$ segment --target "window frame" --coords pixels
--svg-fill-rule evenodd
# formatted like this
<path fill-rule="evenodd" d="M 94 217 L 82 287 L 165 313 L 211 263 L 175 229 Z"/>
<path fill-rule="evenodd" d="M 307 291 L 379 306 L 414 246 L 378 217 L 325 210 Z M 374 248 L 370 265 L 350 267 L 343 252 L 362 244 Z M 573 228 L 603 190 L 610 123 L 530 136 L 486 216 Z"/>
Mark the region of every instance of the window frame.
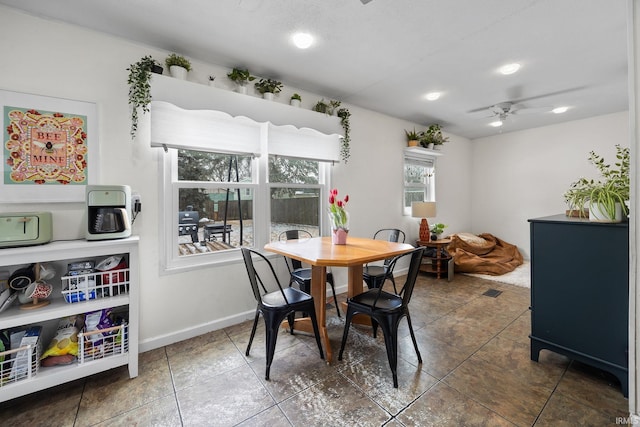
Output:
<path fill-rule="evenodd" d="M 417 147 L 405 148 L 403 157 L 402 178 L 403 185 L 402 202 L 402 211 L 404 216 L 411 216 L 411 206 L 405 206 L 406 196 L 409 188 L 423 188 L 424 192 L 423 201 L 436 201 L 435 183 L 436 181 L 436 165 L 437 157 L 443 155 L 426 149 Z M 405 180 L 406 174 L 406 167 L 410 164 L 418 164 L 427 168 L 431 168 L 430 177 L 425 177 L 423 184 L 410 183 Z"/>
<path fill-rule="evenodd" d="M 217 182 L 195 181 L 178 181 L 178 148 L 167 148 L 166 152 L 159 152 L 160 173 L 162 182 L 159 200 L 160 207 L 159 228 L 161 261 L 160 265 L 161 271 L 165 274 L 200 268 L 233 264 L 242 262 L 239 247 L 223 251 L 205 253 L 179 257 L 175 249 L 178 245 L 178 196 L 180 188 L 208 188 L 253 189 L 253 247 L 261 250 L 270 240 L 271 216 L 270 189 L 279 187 L 296 188 L 316 188 L 320 190 L 319 213 L 319 229 L 321 235 L 325 235 L 328 228 L 327 221 L 322 213 L 327 209 L 328 191 L 331 181 L 331 162 L 319 161 L 318 184 L 268 183 L 268 153 L 264 142 L 261 155 L 252 158 L 252 182 Z"/>

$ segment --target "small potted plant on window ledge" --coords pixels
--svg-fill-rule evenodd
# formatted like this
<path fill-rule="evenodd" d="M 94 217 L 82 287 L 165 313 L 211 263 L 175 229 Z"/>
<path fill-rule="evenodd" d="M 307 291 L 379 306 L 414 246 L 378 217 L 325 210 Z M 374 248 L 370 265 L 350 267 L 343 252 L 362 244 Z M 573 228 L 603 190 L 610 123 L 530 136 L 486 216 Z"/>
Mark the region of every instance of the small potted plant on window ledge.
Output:
<path fill-rule="evenodd" d="M 236 91 L 243 94 L 247 94 L 247 86 L 249 82 L 255 80 L 255 77 L 251 75 L 248 69 L 233 68 L 233 70 L 227 74 L 227 77 L 235 83 L 236 83 L 237 87 Z"/>
<path fill-rule="evenodd" d="M 166 58 L 165 63 L 169 69 L 172 76 L 179 79 L 186 80 L 187 72 L 191 71 L 191 65 L 190 61 L 183 56 L 179 55 L 172 53 Z"/>
<path fill-rule="evenodd" d="M 275 94 L 281 92 L 283 85 L 281 82 L 273 79 L 260 79 L 260 81 L 255 83 L 254 85 L 258 92 L 263 95 L 263 98 L 269 100 L 273 100 Z"/>
<path fill-rule="evenodd" d="M 431 124 L 426 131 L 419 133 L 419 142 L 422 147 L 430 149 L 436 149 L 436 147 L 443 144 L 448 141 L 448 137 L 444 137 L 441 130 L 440 125 L 436 124 Z"/>
<path fill-rule="evenodd" d="M 290 105 L 296 107 L 300 107 L 301 103 L 301 96 L 297 93 L 295 93 L 291 96 L 290 101 Z"/>
<path fill-rule="evenodd" d="M 409 147 L 413 147 L 418 146 L 419 140 L 420 135 L 416 132 L 414 127 L 414 131 L 409 131 L 405 130 L 405 132 L 407 139 L 407 143 Z"/>

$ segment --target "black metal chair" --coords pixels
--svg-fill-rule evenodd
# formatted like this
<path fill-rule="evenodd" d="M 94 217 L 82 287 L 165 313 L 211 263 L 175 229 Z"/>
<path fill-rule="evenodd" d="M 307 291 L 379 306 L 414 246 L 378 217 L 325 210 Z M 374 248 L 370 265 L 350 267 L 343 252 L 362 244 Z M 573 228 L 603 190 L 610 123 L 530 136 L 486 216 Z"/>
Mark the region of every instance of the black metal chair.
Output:
<path fill-rule="evenodd" d="M 388 278 L 393 284 L 395 293 L 397 293 L 396 285 L 393 275 L 393 271 L 389 269 L 389 265 L 392 259 L 385 259 L 383 265 L 365 265 L 363 269 L 363 279 L 366 283 L 369 289 L 381 287 Z M 402 230 L 396 229 L 379 229 L 374 235 L 374 239 L 386 240 L 390 242 L 405 242 L 405 234 Z"/>
<path fill-rule="evenodd" d="M 279 327 L 285 318 L 289 320 L 291 334 L 293 334 L 293 314 L 297 311 L 307 312 L 310 316 L 321 359 L 325 359 L 320 339 L 320 335 L 316 317 L 313 298 L 309 295 L 293 287 L 282 287 L 272 265 L 264 255 L 245 247 L 241 248 L 246 268 L 255 299 L 258 303 L 250 338 L 245 353 L 248 357 L 256 329 L 260 313 L 265 320 L 266 340 L 266 368 L 265 379 L 269 381 L 270 369 L 274 355 Z M 271 271 L 274 280 L 278 287 L 276 291 L 269 292 L 254 267 L 252 253 L 264 261 Z"/>
<path fill-rule="evenodd" d="M 301 261 L 291 258 L 285 257 L 286 264 L 290 274 L 290 286 L 294 283 L 298 284 L 299 289 L 308 294 L 311 294 L 311 268 L 304 268 Z M 305 230 L 292 229 L 280 233 L 277 240 L 290 240 L 304 238 L 312 238 L 312 234 Z M 330 285 L 333 297 L 333 301 L 339 318 L 341 315 L 336 296 L 334 281 L 334 277 L 330 271 L 327 271 L 326 276 L 327 283 Z"/>
<path fill-rule="evenodd" d="M 354 315 L 359 314 L 370 316 L 373 328 L 373 336 L 376 337 L 378 324 L 382 327 L 389 364 L 393 375 L 394 388 L 398 388 L 397 373 L 397 349 L 398 327 L 400 320 L 406 316 L 410 333 L 419 363 L 422 361 L 413 330 L 408 307 L 413 291 L 421 262 L 424 248 L 420 247 L 406 254 L 400 255 L 392 259 L 390 263 L 391 269 L 402 258 L 410 256 L 411 260 L 406 281 L 399 294 L 385 292 L 382 286 L 372 289 L 348 299 L 345 327 L 338 359 L 341 361 L 351 322 Z"/>

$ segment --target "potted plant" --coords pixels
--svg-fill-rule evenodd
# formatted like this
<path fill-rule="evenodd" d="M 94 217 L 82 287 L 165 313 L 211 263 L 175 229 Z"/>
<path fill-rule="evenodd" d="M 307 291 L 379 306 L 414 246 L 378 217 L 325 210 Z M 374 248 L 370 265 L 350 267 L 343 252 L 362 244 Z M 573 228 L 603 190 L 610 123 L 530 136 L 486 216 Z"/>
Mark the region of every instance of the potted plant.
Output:
<path fill-rule="evenodd" d="M 129 72 L 128 80 L 129 90 L 129 100 L 128 102 L 131 106 L 131 126 L 130 133 L 133 140 L 136 136 L 138 121 L 138 109 L 141 108 L 143 114 L 149 111 L 148 105 L 151 101 L 150 85 L 151 73 L 153 72 L 161 74 L 163 70 L 159 62 L 148 55 L 143 57 L 137 62 L 130 65 L 127 69 Z"/>
<path fill-rule="evenodd" d="M 248 82 L 255 80 L 255 77 L 251 75 L 248 69 L 233 68 L 233 70 L 227 74 L 227 77 L 234 82 L 237 86 L 237 92 L 245 94 L 247 93 L 247 86 Z"/>
<path fill-rule="evenodd" d="M 433 240 L 439 240 L 441 235 L 446 227 L 447 227 L 447 225 L 442 223 L 435 223 L 430 226 L 430 232 L 432 233 L 431 238 Z"/>
<path fill-rule="evenodd" d="M 405 130 L 405 133 L 407 138 L 407 142 L 409 147 L 413 147 L 418 145 L 420 136 L 415 130 L 415 128 L 414 127 L 413 131 L 409 131 Z"/>
<path fill-rule="evenodd" d="M 175 53 L 171 53 L 165 60 L 165 64 L 169 69 L 172 76 L 179 79 L 186 80 L 187 72 L 191 71 L 191 62 L 184 57 Z"/>
<path fill-rule="evenodd" d="M 441 130 L 440 125 L 436 124 L 431 124 L 427 130 L 419 133 L 419 142 L 422 147 L 430 149 L 434 149 L 438 146 L 443 144 L 448 141 L 448 137 L 444 137 Z"/>
<path fill-rule="evenodd" d="M 628 209 L 630 178 L 629 172 L 630 156 L 629 148 L 623 148 L 616 144 L 616 155 L 617 161 L 614 167 L 604 162 L 604 158 L 593 151 L 590 152 L 589 160 L 599 171 L 602 179 L 598 180 L 582 178 L 572 183 L 568 191 L 564 192 L 564 198 L 569 207 L 566 215 L 582 217 L 586 215 L 584 209 L 587 205 L 589 218 L 593 221 L 606 222 L 620 222 L 628 213 Z"/>
<path fill-rule="evenodd" d="M 253 85 L 257 89 L 259 93 L 263 95 L 264 99 L 273 100 L 273 96 L 281 91 L 283 86 L 281 82 L 273 79 L 261 79 Z"/>
<path fill-rule="evenodd" d="M 312 110 L 318 112 L 322 113 L 327 114 L 329 108 L 329 104 L 324 101 L 326 100 L 322 99 L 316 103 L 312 108 Z"/>
<path fill-rule="evenodd" d="M 301 97 L 298 93 L 295 93 L 291 96 L 290 101 L 290 105 L 297 107 L 300 107 L 301 103 Z"/>
<path fill-rule="evenodd" d="M 334 112 L 337 112 L 337 110 L 340 106 L 341 105 L 341 101 L 333 100 L 332 99 L 329 103 L 326 113 L 329 115 L 334 115 Z"/>
<path fill-rule="evenodd" d="M 211 76 L 211 74 L 208 78 L 208 82 L 209 86 L 214 86 L 215 76 Z"/>

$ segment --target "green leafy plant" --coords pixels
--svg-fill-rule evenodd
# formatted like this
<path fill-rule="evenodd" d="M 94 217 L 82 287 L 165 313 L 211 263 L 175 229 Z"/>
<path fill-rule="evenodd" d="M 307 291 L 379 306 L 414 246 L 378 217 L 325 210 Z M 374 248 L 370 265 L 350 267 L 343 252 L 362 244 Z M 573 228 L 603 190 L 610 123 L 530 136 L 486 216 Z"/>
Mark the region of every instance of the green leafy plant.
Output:
<path fill-rule="evenodd" d="M 571 184 L 569 189 L 564 194 L 564 200 L 568 205 L 570 211 L 577 211 L 579 216 L 584 216 L 584 207 L 589 204 L 597 204 L 604 213 L 611 218 L 615 218 L 616 204 L 620 204 L 624 215 L 628 215 L 628 209 L 626 203 L 629 199 L 630 175 L 629 176 L 630 154 L 629 149 L 616 144 L 616 162 L 613 167 L 605 162 L 603 157 L 591 151 L 588 159 L 598 170 L 601 176 L 601 180 L 581 178 Z"/>
<path fill-rule="evenodd" d="M 290 99 L 293 100 L 297 100 L 301 101 L 301 97 L 298 93 L 294 93 L 291 97 Z"/>
<path fill-rule="evenodd" d="M 211 76 L 211 74 L 208 78 L 209 81 L 213 82 L 215 80 L 215 76 Z"/>
<path fill-rule="evenodd" d="M 329 108 L 329 104 L 323 99 L 322 99 L 316 103 L 312 108 L 312 110 L 318 112 L 322 113 L 327 114 Z"/>
<path fill-rule="evenodd" d="M 190 61 L 183 56 L 179 55 L 175 53 L 171 53 L 165 60 L 165 65 L 169 68 L 172 66 L 179 66 L 184 68 L 188 71 L 192 70 Z"/>
<path fill-rule="evenodd" d="M 328 108 L 326 113 L 329 115 L 333 115 L 341 105 L 341 101 L 333 100 L 332 99 L 329 103 Z"/>
<path fill-rule="evenodd" d="M 126 69 L 129 71 L 128 80 L 129 90 L 128 94 L 129 98 L 128 102 L 131 106 L 131 123 L 130 134 L 132 139 L 136 137 L 139 116 L 138 115 L 138 109 L 141 108 L 143 114 L 149 111 L 149 105 L 152 99 L 150 91 L 150 82 L 152 69 L 160 66 L 159 62 L 152 58 L 152 56 L 146 55 L 138 61 L 132 64 Z"/>
<path fill-rule="evenodd" d="M 341 140 L 341 151 L 340 149 L 341 158 L 346 164 L 350 156 L 350 120 L 351 112 L 346 108 L 342 108 L 337 111 L 337 115 L 340 119 L 341 124 L 344 130 L 344 136 Z"/>
<path fill-rule="evenodd" d="M 407 136 L 407 141 L 411 141 L 416 140 L 416 142 L 419 138 L 419 136 L 414 127 L 413 131 L 409 131 L 405 130 L 406 138 Z"/>
<path fill-rule="evenodd" d="M 281 92 L 283 85 L 281 82 L 273 79 L 260 79 L 260 81 L 255 83 L 254 85 L 258 92 L 262 94 L 267 93 L 273 93 L 275 94 Z"/>
<path fill-rule="evenodd" d="M 440 125 L 436 124 L 431 124 L 426 131 L 422 131 L 418 133 L 418 140 L 421 146 L 426 148 L 431 142 L 434 146 L 443 144 L 449 140 L 448 137 L 444 137 L 442 133 Z"/>
<path fill-rule="evenodd" d="M 227 74 L 228 78 L 237 84 L 241 85 L 246 84 L 251 81 L 255 80 L 255 77 L 251 75 L 248 69 L 233 68 L 233 70 Z"/>
<path fill-rule="evenodd" d="M 431 233 L 438 235 L 442 234 L 447 225 L 442 223 L 437 223 L 430 225 L 430 229 Z"/>

